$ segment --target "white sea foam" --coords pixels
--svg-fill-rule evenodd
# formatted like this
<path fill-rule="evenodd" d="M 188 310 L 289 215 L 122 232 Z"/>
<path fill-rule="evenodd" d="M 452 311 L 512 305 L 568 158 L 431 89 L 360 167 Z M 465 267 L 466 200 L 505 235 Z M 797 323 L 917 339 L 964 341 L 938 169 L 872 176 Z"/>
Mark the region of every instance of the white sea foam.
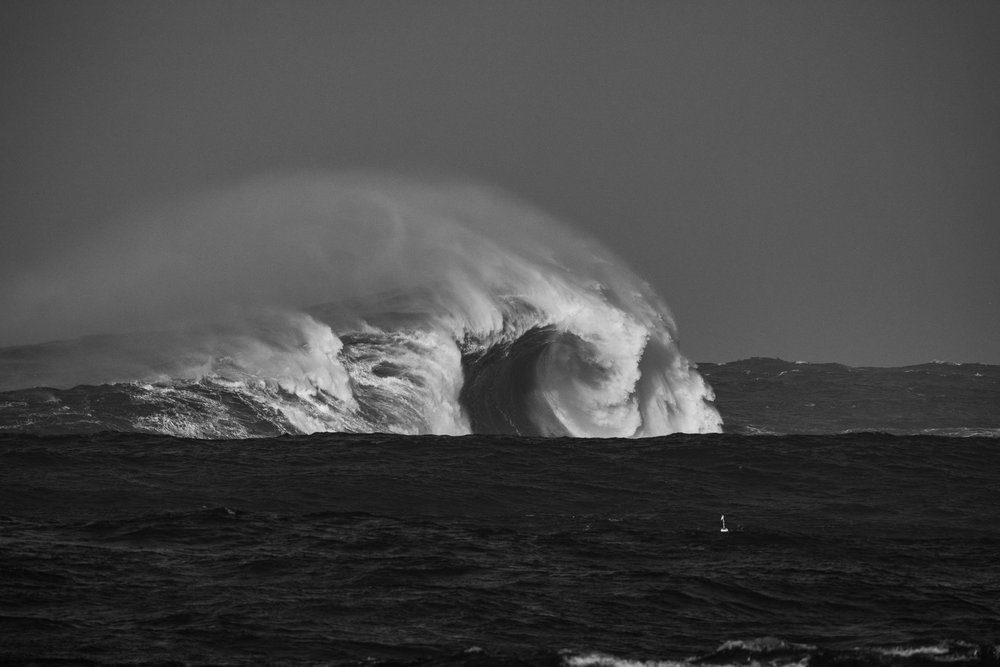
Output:
<path fill-rule="evenodd" d="M 659 660 L 634 660 L 601 653 L 589 653 L 580 655 L 565 655 L 562 662 L 569 667 L 687 667 L 695 663 L 691 661 Z"/>
<path fill-rule="evenodd" d="M 662 660 L 656 659 L 642 660 L 630 659 L 602 653 L 594 653 L 581 654 L 564 654 L 562 663 L 568 667 L 693 667 L 697 665 L 709 664 L 716 667 L 804 667 L 810 663 L 809 655 L 794 657 L 785 656 L 768 659 L 751 659 L 729 661 L 712 658 L 710 662 L 706 662 L 704 658 L 694 657 L 678 660 Z"/>

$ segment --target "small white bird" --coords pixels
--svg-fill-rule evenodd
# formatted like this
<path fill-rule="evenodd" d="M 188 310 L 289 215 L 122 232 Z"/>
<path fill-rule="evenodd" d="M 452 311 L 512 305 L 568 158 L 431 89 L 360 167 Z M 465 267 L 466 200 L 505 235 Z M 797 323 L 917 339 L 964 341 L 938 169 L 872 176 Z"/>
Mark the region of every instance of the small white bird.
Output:
<path fill-rule="evenodd" d="M 729 532 L 728 529 L 725 524 L 725 519 L 724 515 L 721 516 L 722 526 L 720 532 L 724 533 Z"/>

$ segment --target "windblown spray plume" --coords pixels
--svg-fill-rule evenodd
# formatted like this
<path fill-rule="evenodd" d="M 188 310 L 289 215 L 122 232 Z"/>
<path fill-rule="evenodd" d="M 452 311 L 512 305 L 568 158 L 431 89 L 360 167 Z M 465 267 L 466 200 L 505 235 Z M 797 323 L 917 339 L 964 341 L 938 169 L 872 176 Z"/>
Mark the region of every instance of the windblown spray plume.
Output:
<path fill-rule="evenodd" d="M 323 431 L 461 434 L 474 432 L 556 436 L 642 437 L 678 432 L 713 432 L 722 428 L 711 390 L 678 350 L 673 319 L 654 291 L 601 246 L 494 189 L 469 184 L 416 182 L 387 176 L 300 174 L 259 179 L 120 226 L 91 245 L 4 286 L 0 306 L 10 316 L 0 334 L 9 347 L 0 350 L 0 429 L 45 432 L 137 430 L 201 437 L 237 437 Z M 64 340 L 26 346 L 31 340 Z"/>

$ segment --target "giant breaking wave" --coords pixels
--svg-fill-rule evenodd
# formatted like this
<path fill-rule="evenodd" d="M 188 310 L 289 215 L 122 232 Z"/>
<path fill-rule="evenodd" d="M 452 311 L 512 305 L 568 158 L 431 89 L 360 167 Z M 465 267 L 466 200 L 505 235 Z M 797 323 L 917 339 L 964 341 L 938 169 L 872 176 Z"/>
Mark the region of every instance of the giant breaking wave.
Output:
<path fill-rule="evenodd" d="M 601 246 L 503 194 L 483 186 L 353 174 L 298 174 L 263 178 L 122 224 L 88 247 L 4 288 L 1 306 L 10 314 L 4 339 L 32 336 L 73 340 L 2 348 L 0 357 L 0 429 L 45 432 L 124 430 L 225 438 L 324 431 L 458 434 L 481 433 L 591 437 L 645 437 L 679 432 L 714 432 L 722 428 L 711 390 L 677 347 L 676 327 L 665 305 L 650 287 Z"/>

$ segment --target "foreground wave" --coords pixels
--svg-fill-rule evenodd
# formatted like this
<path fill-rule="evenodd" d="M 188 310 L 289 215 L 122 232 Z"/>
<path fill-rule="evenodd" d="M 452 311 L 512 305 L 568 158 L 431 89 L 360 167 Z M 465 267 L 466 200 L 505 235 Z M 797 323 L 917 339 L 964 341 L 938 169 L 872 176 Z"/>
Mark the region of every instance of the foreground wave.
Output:
<path fill-rule="evenodd" d="M 126 324 L 158 332 L 94 336 L 0 350 L 0 429 L 49 433 L 127 430 L 197 437 L 232 438 L 327 431 L 456 434 L 479 433 L 591 437 L 644 437 L 680 432 L 716 432 L 722 427 L 711 389 L 678 349 L 675 323 L 657 295 L 607 251 L 534 210 L 486 188 L 355 176 L 302 176 L 261 180 L 199 201 L 102 242 L 58 270 L 46 269 L 5 290 L 1 303 L 11 315 L 10 337 Z M 183 328 L 164 326 L 185 320 Z"/>
<path fill-rule="evenodd" d="M 1000 665 L 1000 647 L 992 644 L 978 645 L 958 640 L 945 640 L 937 642 L 835 649 L 784 641 L 775 637 L 764 637 L 747 640 L 729 640 L 707 654 L 678 659 L 634 659 L 599 653 L 579 654 L 566 652 L 561 659 L 562 667 L 686 667 L 698 665 L 724 666 L 751 665 L 818 667 L 829 665 L 854 665 L 858 667 L 888 665 L 931 665 L 935 664 L 991 666 Z"/>
<path fill-rule="evenodd" d="M 683 658 L 641 659 L 596 652 L 582 653 L 568 650 L 527 654 L 515 654 L 489 651 L 477 646 L 452 654 L 382 660 L 371 658 L 361 661 L 342 661 L 338 663 L 319 661 L 295 662 L 300 665 L 317 665 L 338 664 L 342 667 L 362 666 L 367 667 L 695 667 L 700 665 L 711 667 L 740 667 L 748 665 L 772 667 L 883 667 L 890 665 L 901 667 L 926 667 L 930 665 L 947 665 L 951 667 L 995 667 L 1000 665 L 1000 646 L 990 644 L 976 645 L 965 642 L 948 640 L 922 645 L 899 645 L 844 649 L 832 649 L 786 642 L 771 636 L 749 640 L 732 640 L 724 642 L 715 651 Z M 86 661 L 54 659 L 49 660 L 11 655 L 7 665 L 49 665 L 84 664 L 94 667 L 106 665 L 162 665 L 179 666 L 201 663 L 135 661 L 120 662 Z M 20 621 L 0 617 L 2 621 Z M 172 620 L 185 620 L 182 616 Z"/>

